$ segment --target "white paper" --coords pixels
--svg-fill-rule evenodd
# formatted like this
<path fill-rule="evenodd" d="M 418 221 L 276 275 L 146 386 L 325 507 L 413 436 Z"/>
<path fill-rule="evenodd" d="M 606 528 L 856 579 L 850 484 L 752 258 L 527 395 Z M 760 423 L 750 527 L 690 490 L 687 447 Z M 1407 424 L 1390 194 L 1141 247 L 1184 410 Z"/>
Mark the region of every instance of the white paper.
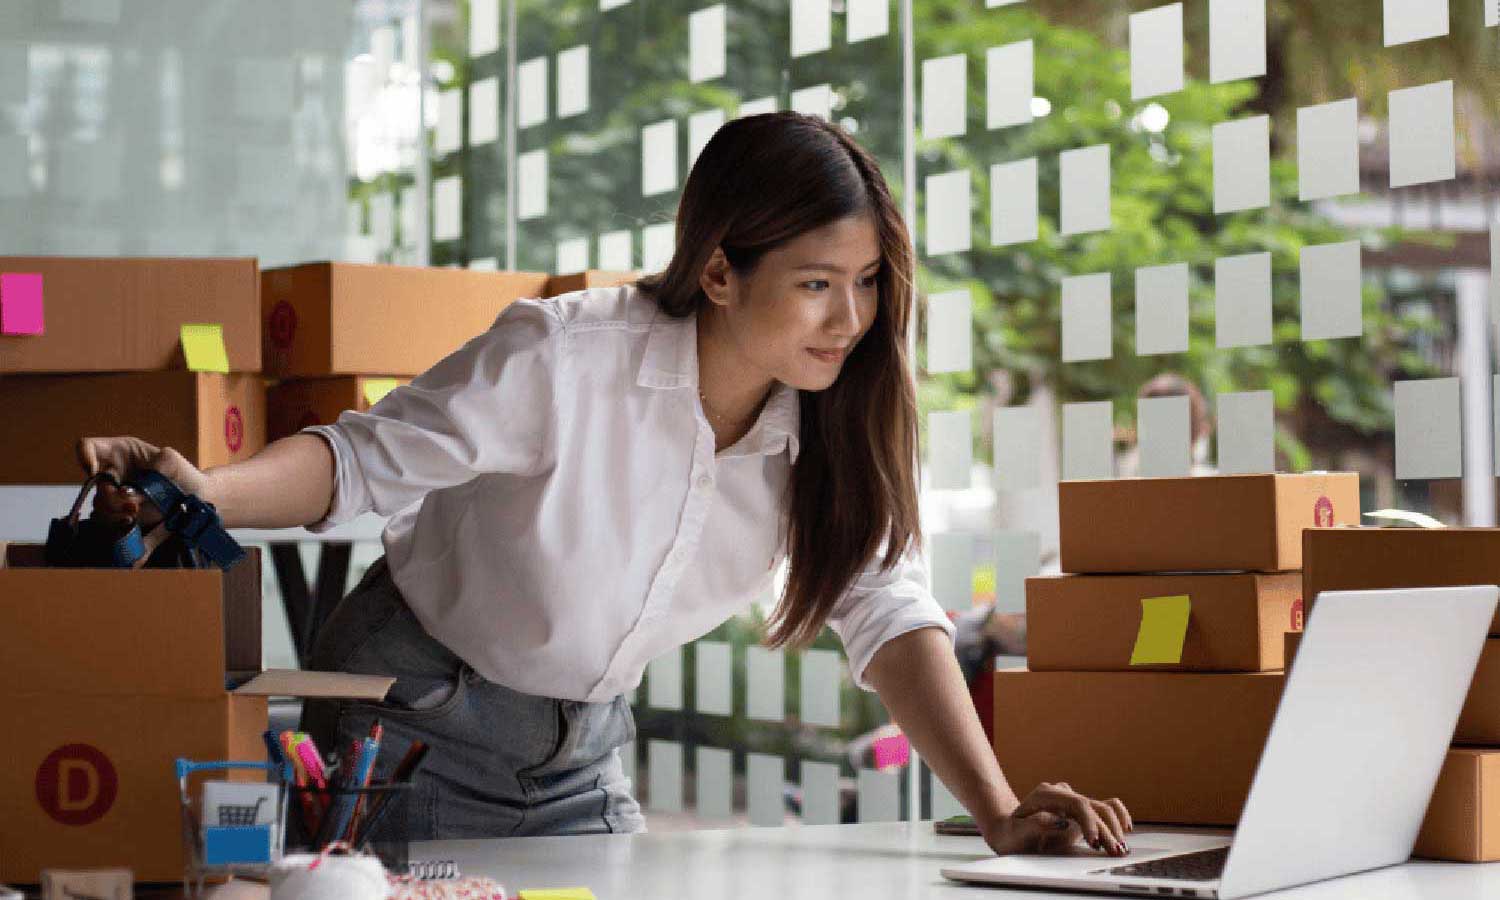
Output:
<path fill-rule="evenodd" d="M 717 131 L 725 123 L 725 112 L 721 109 L 711 109 L 698 112 L 690 115 L 688 124 L 689 140 L 689 154 L 688 161 L 689 169 L 695 163 L 703 148 Z"/>
<path fill-rule="evenodd" d="M 1266 72 L 1266 0 L 1209 0 L 1209 63 L 1211 84 L 1264 76 Z"/>
<path fill-rule="evenodd" d="M 678 710 L 683 709 L 683 671 L 682 648 L 676 647 L 648 662 L 648 706 L 655 709 Z"/>
<path fill-rule="evenodd" d="M 500 15 L 499 10 L 499 0 L 471 0 L 469 7 L 469 56 L 476 57 L 493 52 L 499 48 Z"/>
<path fill-rule="evenodd" d="M 703 714 L 726 716 L 732 715 L 732 646 L 726 642 L 700 641 L 694 644 L 695 662 L 696 711 Z"/>
<path fill-rule="evenodd" d="M 554 270 L 556 274 L 568 274 L 586 271 L 589 267 L 589 240 L 585 237 L 563 239 L 557 242 L 556 249 L 555 266 Z"/>
<path fill-rule="evenodd" d="M 961 53 L 924 60 L 922 66 L 922 137 L 927 140 L 963 135 L 966 130 L 967 56 Z"/>
<path fill-rule="evenodd" d="M 1189 314 L 1188 291 L 1188 267 L 1186 262 L 1166 265 L 1137 268 L 1135 281 L 1136 301 L 1136 350 L 1138 355 L 1148 355 L 1182 353 L 1188 351 Z"/>
<path fill-rule="evenodd" d="M 1299 198 L 1304 201 L 1359 193 L 1357 99 L 1351 98 L 1298 109 L 1297 145 L 1299 176 Z"/>
<path fill-rule="evenodd" d="M 628 230 L 618 230 L 601 234 L 599 238 L 599 266 L 601 270 L 616 272 L 629 272 L 634 270 L 632 233 Z"/>
<path fill-rule="evenodd" d="M 370 231 L 376 242 L 378 248 L 382 250 L 387 249 L 394 245 L 395 237 L 395 221 L 394 198 L 390 193 L 381 192 L 370 196 Z"/>
<path fill-rule="evenodd" d="M 1064 363 L 1111 358 L 1112 349 L 1111 273 L 1105 272 L 1063 278 L 1061 288 L 1061 352 Z"/>
<path fill-rule="evenodd" d="M 1449 34 L 1449 17 L 1448 0 L 1384 0 L 1384 45 L 1387 47 Z M 1495 0 L 1484 0 L 1486 6 L 1492 6 Z"/>
<path fill-rule="evenodd" d="M 726 820 L 732 817 L 732 788 L 733 780 L 732 769 L 733 755 L 731 750 L 702 747 L 698 747 L 695 752 L 696 776 L 696 811 L 699 817 L 712 820 Z"/>
<path fill-rule="evenodd" d="M 670 262 L 675 248 L 675 224 L 671 222 L 648 225 L 642 229 L 643 270 L 647 272 L 656 272 L 664 270 Z"/>
<path fill-rule="evenodd" d="M 1068 480 L 1114 478 L 1113 429 L 1113 406 L 1111 401 L 1063 403 L 1063 478 Z"/>
<path fill-rule="evenodd" d="M 746 651 L 747 691 L 746 718 L 754 720 L 781 722 L 785 720 L 785 668 L 783 651 L 757 646 L 747 646 Z"/>
<path fill-rule="evenodd" d="M 545 55 L 521 62 L 516 68 L 516 124 L 518 128 L 526 128 L 545 122 L 548 116 L 548 59 Z"/>
<path fill-rule="evenodd" d="M 820 84 L 793 91 L 790 96 L 789 108 L 796 112 L 821 118 L 826 121 L 832 121 L 833 92 L 830 84 Z"/>
<path fill-rule="evenodd" d="M 928 299 L 927 334 L 927 370 L 930 374 L 971 371 L 973 366 L 972 355 L 972 298 L 969 289 L 932 294 Z"/>
<path fill-rule="evenodd" d="M 1275 472 L 1274 427 L 1274 399 L 1271 390 L 1223 393 L 1217 396 L 1218 417 L 1217 432 L 1219 474 L 1225 475 Z"/>
<path fill-rule="evenodd" d="M 1183 88 L 1183 20 L 1181 3 L 1174 3 L 1130 15 L 1129 24 L 1132 99 L 1142 99 L 1179 91 Z"/>
<path fill-rule="evenodd" d="M 936 774 L 924 766 L 930 780 L 930 818 L 940 821 L 953 816 L 967 814 L 967 810 L 961 805 Z"/>
<path fill-rule="evenodd" d="M 648 743 L 648 810 L 659 812 L 681 812 L 683 808 L 683 759 L 681 743 L 651 739 Z"/>
<path fill-rule="evenodd" d="M 1214 212 L 1218 214 L 1266 207 L 1270 202 L 1269 116 L 1262 115 L 1213 125 Z"/>
<path fill-rule="evenodd" d="M 1456 377 L 1394 382 L 1395 436 L 1395 476 L 1397 480 L 1462 478 L 1462 449 L 1460 379 Z"/>
<path fill-rule="evenodd" d="M 642 196 L 649 196 L 677 189 L 677 124 L 674 118 L 644 126 L 641 131 L 642 165 Z"/>
<path fill-rule="evenodd" d="M 545 216 L 548 211 L 548 156 L 545 148 L 519 154 L 517 158 L 517 185 L 517 218 L 523 221 Z"/>
<path fill-rule="evenodd" d="M 994 559 L 996 567 L 995 590 L 996 609 L 1002 612 L 1025 612 L 1026 606 L 1025 589 L 1025 579 L 1037 575 L 1040 570 L 1040 534 L 1032 531 L 998 531 L 993 534 L 995 552 Z"/>
<path fill-rule="evenodd" d="M 1137 420 L 1139 463 L 1139 475 L 1147 477 L 1184 477 L 1190 474 L 1191 460 L 1191 435 L 1190 402 L 1186 395 L 1138 399 Z"/>
<path fill-rule="evenodd" d="M 1301 319 L 1303 341 L 1362 336 L 1361 265 L 1361 246 L 1358 240 L 1302 247 L 1300 261 Z"/>
<path fill-rule="evenodd" d="M 292 59 L 273 57 L 235 59 L 235 112 L 238 117 L 265 122 L 289 119 L 294 110 L 295 69 Z"/>
<path fill-rule="evenodd" d="M 768 96 L 745 101 L 741 103 L 735 118 L 739 118 L 778 111 L 777 102 L 775 96 Z"/>
<path fill-rule="evenodd" d="M 827 825 L 840 824 L 839 765 L 803 760 L 801 764 L 802 820 L 804 825 Z"/>
<path fill-rule="evenodd" d="M 790 29 L 790 51 L 793 58 L 827 50 L 831 47 L 831 0 L 791 0 L 790 5 L 791 24 Z"/>
<path fill-rule="evenodd" d="M 928 256 L 969 250 L 972 242 L 970 180 L 969 169 L 926 176 L 926 252 Z"/>
<path fill-rule="evenodd" d="M 689 16 L 689 80 L 695 83 L 723 77 L 726 67 L 726 9 L 723 3 L 693 11 Z"/>
<path fill-rule="evenodd" d="M 846 0 L 847 11 L 846 38 L 850 44 L 868 39 L 883 36 L 889 33 L 890 0 Z"/>
<path fill-rule="evenodd" d="M 971 486 L 972 446 L 972 413 L 968 410 L 936 411 L 929 413 L 930 466 L 931 472 L 930 489 L 936 490 L 951 489 L 967 489 Z"/>
<path fill-rule="evenodd" d="M 201 806 L 204 823 L 218 822 L 221 807 L 228 806 L 250 807 L 256 811 L 253 821 L 244 824 L 266 825 L 274 823 L 277 815 L 279 786 L 274 782 L 235 782 L 212 780 L 203 782 L 201 789 Z M 75 897 L 84 896 L 65 890 L 64 895 Z"/>
<path fill-rule="evenodd" d="M 1272 291 L 1271 256 L 1268 251 L 1217 259 L 1215 267 L 1215 309 L 1216 347 L 1225 348 L 1265 345 L 1272 342 Z"/>
<path fill-rule="evenodd" d="M 1034 95 L 1034 58 L 1033 41 L 1027 40 L 987 49 L 986 61 L 987 128 L 992 129 L 1029 123 L 1033 120 L 1031 105 Z"/>
<path fill-rule="evenodd" d="M 460 89 L 455 88 L 438 92 L 438 119 L 434 139 L 434 152 L 439 157 L 446 156 L 458 150 L 462 143 L 462 95 Z"/>
<path fill-rule="evenodd" d="M 1038 178 L 1037 161 L 1035 157 L 1007 163 L 998 163 L 990 167 L 991 230 L 990 237 L 992 246 L 1004 246 L 1034 241 L 1038 238 Z"/>
<path fill-rule="evenodd" d="M 1398 187 L 1454 179 L 1456 171 L 1453 92 L 1452 80 L 1393 91 L 1389 95 L 1390 187 Z"/>
<path fill-rule="evenodd" d="M 995 408 L 993 419 L 993 433 L 994 461 L 993 485 L 996 491 L 1019 491 L 1038 487 L 1041 483 L 1042 428 L 1040 411 L 1031 405 Z"/>
<path fill-rule="evenodd" d="M 974 534 L 965 532 L 933 532 L 929 537 L 931 591 L 934 598 L 945 611 L 964 611 L 973 607 Z"/>
<path fill-rule="evenodd" d="M 837 651 L 810 649 L 803 652 L 800 663 L 800 694 L 799 717 L 802 724 L 837 728 L 840 724 L 840 690 L 844 666 Z"/>
<path fill-rule="evenodd" d="M 433 241 L 455 240 L 460 237 L 462 229 L 462 179 L 458 176 L 448 176 L 435 181 L 433 187 Z"/>
<path fill-rule="evenodd" d="M 578 45 L 559 52 L 557 56 L 557 98 L 556 102 L 557 116 L 563 118 L 587 112 L 589 107 L 590 85 L 590 49 L 588 45 Z"/>
<path fill-rule="evenodd" d="M 899 805 L 898 776 L 896 772 L 883 772 L 862 768 L 858 773 L 857 784 L 857 817 L 859 822 L 893 822 L 899 820 Z"/>
<path fill-rule="evenodd" d="M 785 782 L 785 765 L 783 757 L 759 753 L 746 753 L 747 806 L 748 818 L 752 826 L 775 827 L 784 825 L 786 815 L 783 793 Z"/>
<path fill-rule="evenodd" d="M 1111 196 L 1110 147 L 1105 144 L 1065 151 L 1060 154 L 1060 233 L 1065 236 L 1110 229 L 1111 224 Z"/>
<path fill-rule="evenodd" d="M 472 83 L 469 89 L 469 146 L 479 146 L 495 142 L 499 138 L 500 106 L 499 82 L 497 77 L 491 77 Z"/>

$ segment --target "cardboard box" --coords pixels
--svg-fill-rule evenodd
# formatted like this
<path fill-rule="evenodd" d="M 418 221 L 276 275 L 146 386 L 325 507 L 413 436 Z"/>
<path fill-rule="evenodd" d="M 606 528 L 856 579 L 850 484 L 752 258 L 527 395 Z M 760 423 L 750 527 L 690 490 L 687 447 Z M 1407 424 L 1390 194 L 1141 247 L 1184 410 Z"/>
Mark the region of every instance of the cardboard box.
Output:
<path fill-rule="evenodd" d="M 1061 570 L 1074 573 L 1151 572 L 1228 570 L 1287 571 L 1302 568 L 1303 529 L 1359 523 L 1359 482 L 1357 473 L 1311 473 L 1065 481 L 1059 485 L 1060 547 Z"/>
<path fill-rule="evenodd" d="M 0 273 L 40 273 L 43 277 L 44 333 L 40 335 L 0 335 L 0 373 L 49 373 L 158 370 L 183 367 L 179 327 L 185 323 L 221 323 L 231 371 L 258 372 L 261 363 L 260 286 L 258 263 L 254 258 L 109 258 L 0 256 Z"/>
<path fill-rule="evenodd" d="M 1500 749 L 1454 748 L 1448 753 L 1414 848 L 1414 856 L 1462 862 L 1500 862 Z"/>
<path fill-rule="evenodd" d="M 265 446 L 265 387 L 259 375 L 244 373 L 224 374 L 177 371 L 72 375 L 31 375 L 0 378 L 0 445 L 7 448 L 5 465 L 0 467 L 0 484 L 81 484 L 85 476 L 75 453 L 78 439 L 88 436 L 132 435 L 156 445 L 174 448 L 201 469 L 249 459 Z"/>
<path fill-rule="evenodd" d="M 555 275 L 548 278 L 544 296 L 553 297 L 563 294 L 595 287 L 611 287 L 634 282 L 643 274 L 639 272 L 622 272 L 589 270 L 584 272 Z"/>
<path fill-rule="evenodd" d="M 1285 683 L 1283 673 L 1077 672 L 1035 672 L 1015 668 L 995 673 L 995 752 L 1009 782 L 1021 798 L 1042 782 L 1067 782 L 1078 792 L 1102 798 L 1119 797 L 1137 822 L 1228 827 L 1237 823 Z"/>
<path fill-rule="evenodd" d="M 1475 584 L 1500 584 L 1500 528 L 1348 528 L 1305 532 L 1304 541 L 1306 604 L 1310 613 L 1318 594 L 1327 590 L 1362 590 L 1401 587 L 1455 586 Z M 1500 635 L 1500 612 L 1490 626 L 1490 635 Z"/>
<path fill-rule="evenodd" d="M 503 309 L 516 299 L 541 297 L 546 286 L 546 274 L 321 262 L 263 272 L 262 311 L 266 373 L 279 378 L 336 375 L 417 375 L 489 328 Z"/>
<path fill-rule="evenodd" d="M 1149 575 L 1071 575 L 1034 577 L 1026 579 L 1027 663 L 1032 671 L 1061 670 L 1133 671 L 1152 670 L 1250 672 L 1282 669 L 1285 632 L 1301 628 L 1301 576 L 1298 572 Z M 1190 597 L 1191 611 L 1180 664 L 1131 666 L 1130 661 L 1142 618 L 1141 599 L 1179 595 Z"/>
<path fill-rule="evenodd" d="M 129 867 L 140 881 L 168 881 L 180 878 L 183 867 L 179 805 L 173 765 L 174 758 L 264 760 L 261 732 L 267 727 L 267 695 L 305 695 L 382 698 L 392 680 L 319 673 L 269 673 L 230 692 L 225 691 L 223 576 L 219 570 L 26 568 L 0 567 L 0 633 L 7 636 L 7 651 L 0 655 L 0 684 L 6 685 L 7 764 L 0 771 L 0 880 L 33 884 L 47 868 Z"/>
<path fill-rule="evenodd" d="M 366 385 L 376 379 L 371 376 L 333 376 L 324 378 L 295 379 L 281 382 L 267 390 L 267 437 L 270 442 L 294 434 L 307 426 L 333 423 L 344 410 L 368 411 L 370 405 L 366 393 Z M 410 383 L 410 377 L 395 378 L 398 385 Z"/>

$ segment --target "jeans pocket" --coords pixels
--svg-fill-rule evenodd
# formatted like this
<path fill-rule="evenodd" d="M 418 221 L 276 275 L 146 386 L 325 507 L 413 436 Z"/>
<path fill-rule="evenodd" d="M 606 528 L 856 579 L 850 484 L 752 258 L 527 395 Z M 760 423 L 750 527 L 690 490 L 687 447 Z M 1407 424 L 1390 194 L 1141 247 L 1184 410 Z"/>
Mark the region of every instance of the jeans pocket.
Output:
<path fill-rule="evenodd" d="M 347 704 L 349 711 L 369 713 L 410 721 L 431 721 L 447 715 L 464 704 L 474 673 L 466 663 L 460 663 L 456 671 L 444 678 L 398 678 L 397 685 L 391 686 L 394 692 L 399 684 L 404 689 L 379 702 L 352 701 Z"/>

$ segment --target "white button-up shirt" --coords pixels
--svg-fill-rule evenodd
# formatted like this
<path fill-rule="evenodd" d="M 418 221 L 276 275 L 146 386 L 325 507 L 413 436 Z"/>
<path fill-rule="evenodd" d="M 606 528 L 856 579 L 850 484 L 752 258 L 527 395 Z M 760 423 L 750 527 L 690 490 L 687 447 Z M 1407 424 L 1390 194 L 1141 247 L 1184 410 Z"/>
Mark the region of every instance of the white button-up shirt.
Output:
<path fill-rule="evenodd" d="M 775 570 L 787 553 L 781 526 L 784 494 L 798 451 L 799 394 L 778 381 L 749 433 L 721 453 L 699 402 L 696 315 L 674 320 L 632 285 L 514 302 L 483 333 L 365 412 L 345 411 L 333 425 L 308 427 L 328 440 L 337 463 L 334 496 L 327 517 L 307 527 L 320 532 L 370 510 L 392 517 L 382 535 L 391 575 L 424 628 L 485 677 L 520 692 L 563 699 L 604 701 L 638 685 L 648 661 L 701 636 L 770 593 Z M 915 549 L 888 572 L 879 572 L 879 553 L 833 610 L 829 623 L 843 641 L 856 682 L 869 691 L 862 672 L 882 643 L 915 628 L 953 628 L 927 588 L 925 567 Z"/>

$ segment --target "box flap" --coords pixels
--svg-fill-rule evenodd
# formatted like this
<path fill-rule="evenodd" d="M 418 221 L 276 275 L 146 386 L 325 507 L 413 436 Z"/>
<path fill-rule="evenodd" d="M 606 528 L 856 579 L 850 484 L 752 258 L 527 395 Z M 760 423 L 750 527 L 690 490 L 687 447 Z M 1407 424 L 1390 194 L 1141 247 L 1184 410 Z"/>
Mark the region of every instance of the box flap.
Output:
<path fill-rule="evenodd" d="M 383 700 L 396 679 L 391 677 L 332 672 L 322 672 L 295 670 L 267 670 L 235 689 L 232 693 L 261 696 L 365 700 L 376 701 Z"/>

